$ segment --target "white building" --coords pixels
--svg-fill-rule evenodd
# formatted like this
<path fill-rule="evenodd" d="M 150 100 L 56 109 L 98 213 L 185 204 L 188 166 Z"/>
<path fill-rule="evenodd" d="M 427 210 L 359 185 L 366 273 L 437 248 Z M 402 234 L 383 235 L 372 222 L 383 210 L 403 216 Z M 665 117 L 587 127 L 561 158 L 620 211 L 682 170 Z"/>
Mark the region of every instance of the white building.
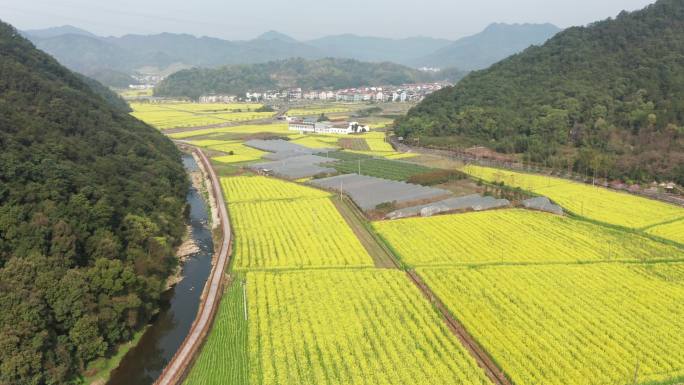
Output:
<path fill-rule="evenodd" d="M 232 103 L 236 101 L 238 97 L 231 95 L 204 95 L 199 97 L 199 103 Z"/>
<path fill-rule="evenodd" d="M 360 133 L 369 132 L 370 130 L 369 126 L 360 125 L 358 122 L 350 122 L 343 124 L 335 124 L 328 122 L 296 121 L 292 120 L 289 124 L 289 130 L 301 133 L 324 134 L 335 134 L 346 135 L 354 133 Z"/>

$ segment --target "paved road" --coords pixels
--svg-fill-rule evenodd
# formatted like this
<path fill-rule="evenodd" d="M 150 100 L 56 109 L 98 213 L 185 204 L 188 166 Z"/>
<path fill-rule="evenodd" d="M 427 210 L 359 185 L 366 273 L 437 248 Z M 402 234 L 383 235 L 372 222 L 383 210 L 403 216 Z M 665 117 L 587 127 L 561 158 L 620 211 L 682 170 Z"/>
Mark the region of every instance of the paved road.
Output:
<path fill-rule="evenodd" d="M 213 192 L 219 212 L 223 238 L 219 254 L 207 284 L 206 296 L 201 304 L 197 317 L 183 343 L 155 383 L 155 385 L 175 385 L 181 382 L 195 354 L 199 349 L 211 325 L 222 294 L 222 282 L 229 259 L 231 240 L 231 231 L 226 206 L 218 178 L 208 159 L 200 149 L 195 149 L 211 179 Z"/>

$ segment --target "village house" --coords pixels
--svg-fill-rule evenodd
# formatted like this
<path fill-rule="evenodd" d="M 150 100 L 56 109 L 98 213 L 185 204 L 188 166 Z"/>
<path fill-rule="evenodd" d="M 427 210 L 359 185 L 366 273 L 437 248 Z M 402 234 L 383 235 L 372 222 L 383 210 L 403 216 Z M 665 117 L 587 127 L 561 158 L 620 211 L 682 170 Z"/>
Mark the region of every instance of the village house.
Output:
<path fill-rule="evenodd" d="M 361 125 L 357 122 L 318 122 L 309 119 L 303 120 L 290 118 L 289 125 L 289 130 L 301 133 L 322 134 L 337 134 L 346 135 L 356 133 L 362 133 L 369 132 L 370 130 L 369 126 Z"/>

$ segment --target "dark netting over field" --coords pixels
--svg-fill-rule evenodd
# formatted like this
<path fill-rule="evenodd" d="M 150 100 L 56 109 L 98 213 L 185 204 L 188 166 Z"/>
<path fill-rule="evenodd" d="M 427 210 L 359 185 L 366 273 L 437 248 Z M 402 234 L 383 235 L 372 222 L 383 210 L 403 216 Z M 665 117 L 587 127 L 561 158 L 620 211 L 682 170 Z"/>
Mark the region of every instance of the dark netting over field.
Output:
<path fill-rule="evenodd" d="M 538 210 L 548 212 L 559 215 L 563 215 L 563 209 L 559 206 L 554 204 L 546 197 L 536 197 L 529 199 L 525 200 L 522 202 L 524 206 L 529 209 Z"/>
<path fill-rule="evenodd" d="M 510 205 L 509 201 L 505 199 L 498 199 L 488 196 L 484 197 L 476 194 L 466 196 L 451 198 L 436 202 L 417 206 L 400 209 L 387 214 L 385 218 L 392 219 L 396 219 L 415 216 L 430 216 L 445 212 L 460 210 L 470 210 L 479 211 L 497 208 L 506 207 Z"/>
<path fill-rule="evenodd" d="M 394 202 L 398 203 L 434 199 L 450 196 L 451 192 L 445 190 L 420 186 L 401 182 L 387 180 L 373 177 L 354 174 L 347 174 L 329 178 L 314 180 L 310 182 L 313 185 L 331 190 L 341 191 L 349 195 L 359 207 L 365 210 L 375 209 L 379 204 L 390 202 Z"/>
<path fill-rule="evenodd" d="M 276 153 L 289 153 L 293 156 L 295 155 L 314 154 L 320 152 L 320 149 L 313 149 L 281 139 L 273 140 L 267 140 L 254 139 L 245 142 L 245 145 L 264 151 Z"/>
<path fill-rule="evenodd" d="M 328 174 L 335 173 L 335 169 L 319 166 L 323 164 L 336 161 L 336 159 L 330 159 L 314 155 L 300 155 L 302 156 L 288 157 L 280 160 L 269 162 L 254 164 L 249 166 L 250 169 L 256 170 L 287 178 L 294 179 L 309 177 L 324 173 Z"/>

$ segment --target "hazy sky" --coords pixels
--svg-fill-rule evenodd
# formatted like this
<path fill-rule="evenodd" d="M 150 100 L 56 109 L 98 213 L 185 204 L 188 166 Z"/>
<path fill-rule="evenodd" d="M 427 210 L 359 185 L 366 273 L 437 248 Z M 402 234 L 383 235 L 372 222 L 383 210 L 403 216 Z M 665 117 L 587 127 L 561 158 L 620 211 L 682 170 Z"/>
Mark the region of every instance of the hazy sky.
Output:
<path fill-rule="evenodd" d="M 349 33 L 389 37 L 428 36 L 454 39 L 476 33 L 492 22 L 522 23 L 527 22 L 539 23 L 548 22 L 564 27 L 582 25 L 616 15 L 623 9 L 630 10 L 640 9 L 654 0 L 388 0 L 123 0 L 0 0 L 0 19 L 13 24 L 19 29 L 30 29 L 69 24 L 80 27 L 101 35 L 120 35 L 128 33 L 149 34 L 163 32 L 187 33 L 233 39 L 250 39 L 267 30 L 276 30 L 300 39 L 307 39 L 333 34 Z"/>

